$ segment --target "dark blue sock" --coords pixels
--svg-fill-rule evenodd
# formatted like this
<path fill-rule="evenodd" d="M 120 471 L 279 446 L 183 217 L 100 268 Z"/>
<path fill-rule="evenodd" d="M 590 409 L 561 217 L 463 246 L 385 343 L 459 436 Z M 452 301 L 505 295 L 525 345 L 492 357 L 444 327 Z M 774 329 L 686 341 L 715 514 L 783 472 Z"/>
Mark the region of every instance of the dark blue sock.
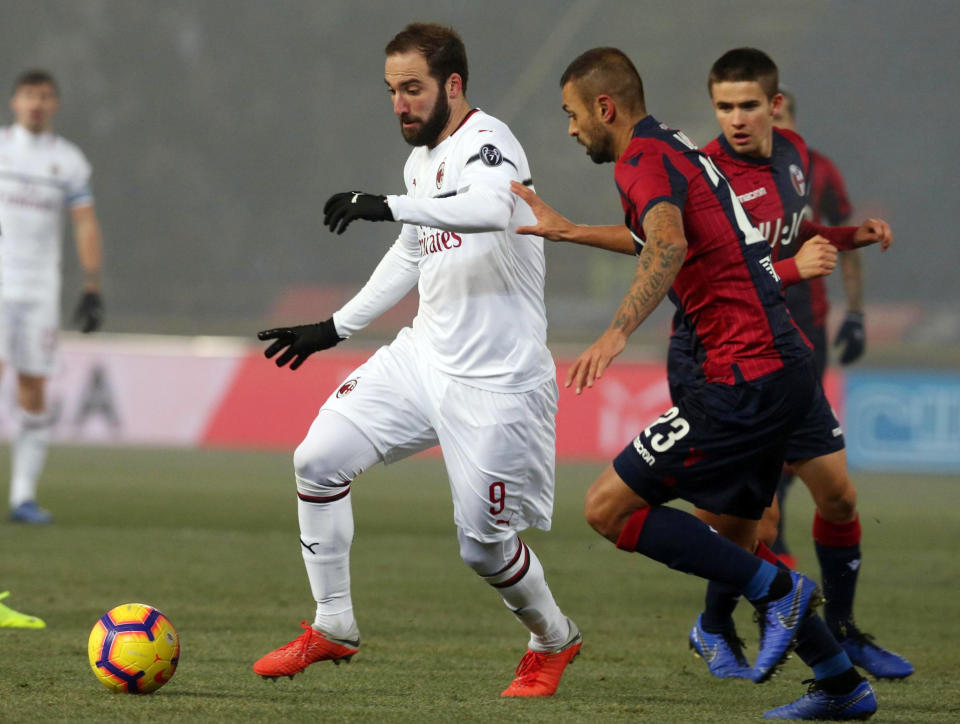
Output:
<path fill-rule="evenodd" d="M 819 679 L 838 674 L 852 666 L 851 662 L 825 624 L 823 620 L 815 614 L 809 613 L 798 628 L 797 637 L 796 652 L 799 658 L 814 671 L 815 678 Z"/>
<path fill-rule="evenodd" d="M 689 513 L 664 506 L 653 506 L 635 512 L 628 521 L 616 545 L 622 549 L 639 552 L 676 570 L 734 586 L 752 598 L 759 592 L 760 596 L 765 595 L 778 569 L 714 532 L 710 527 Z"/>
<path fill-rule="evenodd" d="M 709 633 L 719 634 L 733 631 L 735 626 L 732 616 L 741 596 L 740 590 L 733 586 L 719 583 L 711 580 L 708 584 L 705 599 L 705 606 L 701 618 L 701 623 L 703 630 Z"/>
<path fill-rule="evenodd" d="M 824 609 L 824 615 L 827 625 L 835 635 L 842 637 L 844 632 L 853 625 L 853 605 L 861 556 L 859 543 L 850 546 L 838 547 L 814 543 L 821 570 L 822 587 L 826 602 Z"/>

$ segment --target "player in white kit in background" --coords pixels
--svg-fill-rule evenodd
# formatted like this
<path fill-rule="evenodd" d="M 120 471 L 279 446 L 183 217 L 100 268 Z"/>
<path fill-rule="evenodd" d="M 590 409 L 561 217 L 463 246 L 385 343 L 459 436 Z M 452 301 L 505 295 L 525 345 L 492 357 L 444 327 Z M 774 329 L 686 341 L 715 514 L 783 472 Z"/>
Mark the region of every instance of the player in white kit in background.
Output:
<path fill-rule="evenodd" d="M 23 73 L 16 81 L 10 105 L 14 115 L 15 124 L 0 129 L 0 298 L 0 357 L 18 374 L 18 410 L 12 437 L 10 500 L 10 520 L 27 523 L 50 523 L 53 517 L 36 503 L 37 486 L 46 458 L 52 428 L 44 388 L 53 368 L 58 337 L 61 276 L 61 239 L 65 212 L 69 210 L 83 276 L 83 292 L 74 316 L 83 332 L 92 332 L 101 325 L 103 308 L 100 292 L 101 235 L 89 183 L 91 168 L 83 153 L 73 144 L 52 132 L 52 121 L 60 107 L 56 80 L 46 71 L 34 70 Z"/>
<path fill-rule="evenodd" d="M 526 528 L 550 529 L 553 503 L 557 391 L 553 359 L 546 345 L 543 240 L 512 233 L 516 226 L 535 222 L 529 207 L 510 193 L 509 182 L 533 183 L 523 149 L 505 125 L 466 102 L 467 57 L 460 37 L 450 28 L 416 22 L 399 33 L 386 47 L 385 79 L 404 139 L 414 147 L 404 169 L 406 195 L 379 196 L 357 192 L 335 194 L 325 205 L 325 224 L 340 234 L 355 219 L 402 222 L 401 233 L 359 293 L 324 323 L 261 331 L 261 340 L 275 340 L 264 354 L 295 369 L 313 352 L 331 347 L 368 324 L 418 284 L 420 305 L 413 323 L 344 380 L 324 404 L 294 456 L 302 552 L 317 607 L 316 618 L 300 637 L 255 662 L 254 671 L 266 677 L 293 675 L 317 660 L 348 660 L 358 651 L 359 635 L 350 593 L 349 553 L 353 532 L 350 485 L 362 471 L 379 462 L 390 463 L 439 444 L 448 470 L 461 558 L 493 587 L 530 632 L 528 648 L 503 696 L 548 696 L 554 694 L 564 669 L 580 650 L 581 633 L 556 605 L 536 555 L 517 535 Z"/>

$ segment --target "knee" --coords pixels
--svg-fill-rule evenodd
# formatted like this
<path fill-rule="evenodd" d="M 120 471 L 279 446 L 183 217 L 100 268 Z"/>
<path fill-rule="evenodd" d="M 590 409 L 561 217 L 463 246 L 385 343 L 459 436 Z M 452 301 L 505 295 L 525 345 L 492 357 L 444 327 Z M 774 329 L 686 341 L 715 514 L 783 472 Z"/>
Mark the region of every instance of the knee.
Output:
<path fill-rule="evenodd" d="M 817 507 L 821 517 L 831 522 L 841 523 L 851 521 L 856 515 L 857 492 L 852 482 L 846 477 L 844 486 L 839 486 L 819 498 L 817 502 Z"/>
<path fill-rule="evenodd" d="M 625 518 L 617 515 L 606 502 L 603 495 L 597 491 L 595 487 L 591 487 L 587 492 L 584 503 L 584 515 L 587 522 L 597 533 L 613 542 L 617 541 L 624 525 Z"/>
<path fill-rule="evenodd" d="M 518 539 L 515 535 L 506 541 L 487 543 L 479 541 L 458 530 L 459 551 L 461 559 L 480 576 L 484 577 L 493 575 L 508 565 L 519 544 Z"/>
<path fill-rule="evenodd" d="M 324 449 L 309 438 L 301 443 L 294 452 L 293 463 L 298 486 L 323 487 L 331 485 L 341 485 L 350 480 L 343 480 L 338 470 L 330 451 Z"/>

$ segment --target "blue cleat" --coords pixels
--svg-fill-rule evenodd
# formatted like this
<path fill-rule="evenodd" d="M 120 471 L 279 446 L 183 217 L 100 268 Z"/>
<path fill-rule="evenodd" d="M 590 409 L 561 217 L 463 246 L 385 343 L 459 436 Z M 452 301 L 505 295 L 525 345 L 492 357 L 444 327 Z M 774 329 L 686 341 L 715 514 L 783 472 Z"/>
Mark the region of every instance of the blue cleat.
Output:
<path fill-rule="evenodd" d="M 790 704 L 767 711 L 762 718 L 766 719 L 813 720 L 844 720 L 857 719 L 864 720 L 869 718 L 877 711 L 877 701 L 873 690 L 868 681 L 864 680 L 850 693 L 839 695 L 830 695 L 820 689 L 815 681 L 810 686 L 807 693 Z"/>
<path fill-rule="evenodd" d="M 908 677 L 915 671 L 914 667 L 908 660 L 897 654 L 881 647 L 874 643 L 873 636 L 861 632 L 855 628 L 848 628 L 846 638 L 838 638 L 839 643 L 854 665 L 866 671 L 877 679 L 898 679 Z"/>
<path fill-rule="evenodd" d="M 53 517 L 50 512 L 38 506 L 34 500 L 24 502 L 12 509 L 9 516 L 11 521 L 16 522 L 39 525 L 53 523 Z"/>
<path fill-rule="evenodd" d="M 812 607 L 821 597 L 816 583 L 798 572 L 789 571 L 793 585 L 790 592 L 784 596 L 768 603 L 762 614 L 762 630 L 758 654 L 753 671 L 753 680 L 757 683 L 762 683 L 769 679 L 786 658 L 793 646 L 800 625 Z"/>
<path fill-rule="evenodd" d="M 743 653 L 743 641 L 738 638 L 735 631 L 721 634 L 710 633 L 703 630 L 701 623 L 702 614 L 697 620 L 689 635 L 689 647 L 694 651 L 694 655 L 703 659 L 712 675 L 719 678 L 742 678 L 751 679 L 753 675 L 753 670 Z"/>

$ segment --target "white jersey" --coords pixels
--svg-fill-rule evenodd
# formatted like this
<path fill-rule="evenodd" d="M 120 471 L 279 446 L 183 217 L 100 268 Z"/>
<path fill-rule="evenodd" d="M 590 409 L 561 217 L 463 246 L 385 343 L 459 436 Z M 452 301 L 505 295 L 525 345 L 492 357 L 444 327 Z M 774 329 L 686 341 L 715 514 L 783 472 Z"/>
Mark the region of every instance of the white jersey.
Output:
<path fill-rule="evenodd" d="M 0 129 L 0 260 L 3 298 L 20 300 L 59 298 L 61 271 L 61 241 L 65 209 L 93 204 L 89 183 L 91 168 L 83 154 L 72 142 L 50 133 L 34 134 L 17 124 Z"/>
<path fill-rule="evenodd" d="M 416 147 L 404 167 L 407 195 L 386 197 L 395 219 L 404 223 L 400 236 L 365 289 L 333 317 L 340 334 L 351 334 L 398 297 L 402 287 L 385 294 L 385 287 L 401 285 L 396 279 L 412 269 L 408 288 L 418 280 L 419 310 L 412 324 L 413 335 L 433 367 L 470 385 L 497 392 L 529 391 L 555 377 L 554 363 L 546 343 L 546 317 L 544 299 L 545 264 L 542 238 L 512 233 L 517 226 L 537 223 L 528 205 L 517 198 L 508 187 L 511 180 L 532 184 L 525 152 L 505 124 L 475 109 L 455 132 L 434 148 Z"/>

